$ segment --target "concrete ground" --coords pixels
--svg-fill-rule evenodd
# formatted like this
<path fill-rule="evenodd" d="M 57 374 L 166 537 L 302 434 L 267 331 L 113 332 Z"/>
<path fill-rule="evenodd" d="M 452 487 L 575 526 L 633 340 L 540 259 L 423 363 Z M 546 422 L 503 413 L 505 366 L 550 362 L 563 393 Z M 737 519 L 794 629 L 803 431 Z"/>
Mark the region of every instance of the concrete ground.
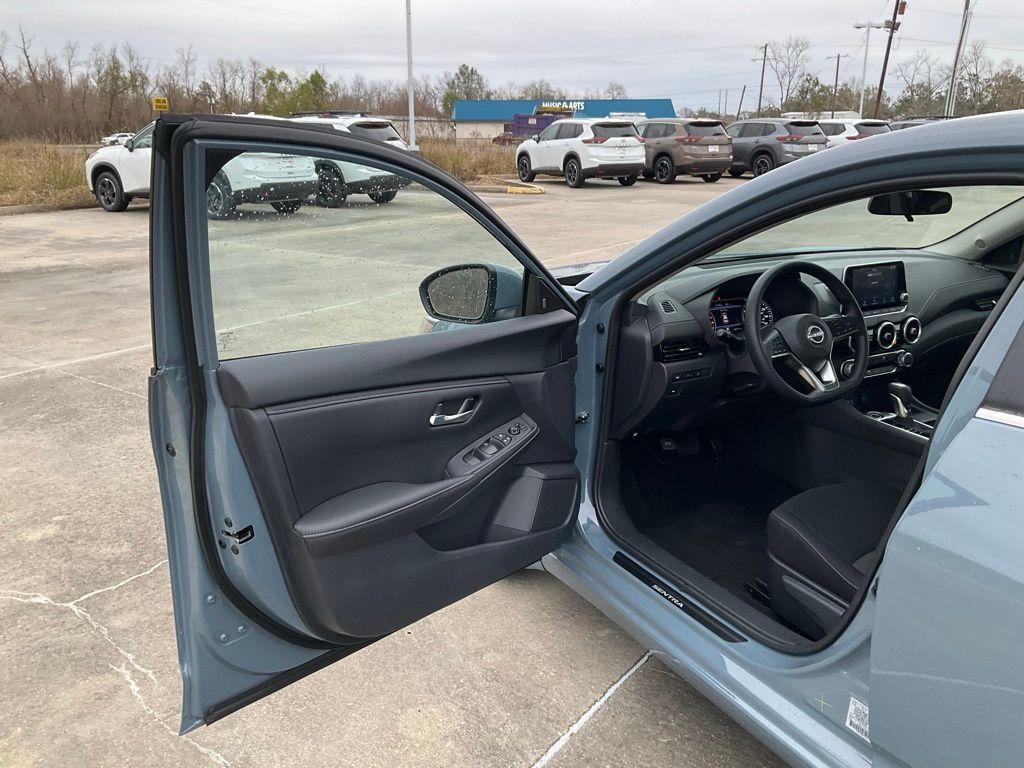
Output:
<path fill-rule="evenodd" d="M 148 439 L 146 396 L 150 333 L 147 276 L 147 209 L 141 205 L 116 216 L 92 210 L 0 217 L 0 766 L 208 766 L 246 765 L 357 766 L 565 766 L 583 765 L 775 766 L 774 757 L 593 608 L 547 573 L 521 572 L 209 727 L 177 738 L 180 690 L 160 503 Z M 542 182 L 546 196 L 487 196 L 544 262 L 554 265 L 611 257 L 736 182 L 727 178 L 717 184 L 685 180 L 669 188 L 642 183 L 628 190 L 603 181 L 572 191 L 559 182 Z M 559 742 L 589 712 L 584 724 Z"/>

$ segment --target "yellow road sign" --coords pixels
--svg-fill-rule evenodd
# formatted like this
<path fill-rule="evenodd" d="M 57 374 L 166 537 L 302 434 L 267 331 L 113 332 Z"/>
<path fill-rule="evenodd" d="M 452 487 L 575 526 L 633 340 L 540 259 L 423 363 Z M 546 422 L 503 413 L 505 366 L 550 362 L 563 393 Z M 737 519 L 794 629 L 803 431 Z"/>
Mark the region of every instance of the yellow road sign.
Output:
<path fill-rule="evenodd" d="M 151 101 L 153 111 L 168 111 L 169 107 L 168 100 L 166 97 L 152 97 Z"/>

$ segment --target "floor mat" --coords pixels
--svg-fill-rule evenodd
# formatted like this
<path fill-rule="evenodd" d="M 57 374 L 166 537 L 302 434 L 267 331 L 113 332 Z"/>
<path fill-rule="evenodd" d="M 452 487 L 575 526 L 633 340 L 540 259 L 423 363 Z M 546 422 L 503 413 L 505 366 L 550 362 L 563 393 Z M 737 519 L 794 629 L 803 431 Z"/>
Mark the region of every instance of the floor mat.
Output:
<path fill-rule="evenodd" d="M 627 475 L 631 475 L 634 495 L 639 497 L 640 505 L 630 504 L 634 523 L 641 532 L 672 554 L 756 608 L 767 610 L 748 594 L 744 584 L 767 574 L 766 537 L 766 519 L 774 507 L 800 491 L 777 476 L 737 456 L 715 456 L 711 451 L 703 451 L 696 456 L 668 458 L 645 443 L 632 446 L 626 453 Z"/>

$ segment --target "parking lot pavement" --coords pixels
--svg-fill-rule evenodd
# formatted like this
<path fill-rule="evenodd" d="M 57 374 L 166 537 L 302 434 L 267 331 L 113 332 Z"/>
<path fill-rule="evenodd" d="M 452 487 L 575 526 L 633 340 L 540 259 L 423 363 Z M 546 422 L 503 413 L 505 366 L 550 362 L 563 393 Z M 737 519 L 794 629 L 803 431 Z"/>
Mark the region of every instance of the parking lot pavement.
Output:
<path fill-rule="evenodd" d="M 148 439 L 145 398 L 149 356 L 147 213 L 143 205 L 116 216 L 90 210 L 0 218 L 0 692 L 0 762 L 4 765 L 430 765 L 532 766 L 593 707 L 592 717 L 550 758 L 549 765 L 769 765 L 775 760 L 699 695 L 651 659 L 633 670 L 645 651 L 583 600 L 544 572 L 518 573 L 214 725 L 176 738 L 180 691 L 160 506 Z M 667 188 L 642 183 L 631 189 L 599 182 L 578 191 L 545 181 L 546 196 L 487 198 L 548 264 L 588 261 L 617 253 L 735 182 L 718 183 L 682 182 Z M 392 210 L 381 206 L 352 214 L 372 217 Z M 632 669 L 633 673 L 607 698 L 602 697 Z"/>

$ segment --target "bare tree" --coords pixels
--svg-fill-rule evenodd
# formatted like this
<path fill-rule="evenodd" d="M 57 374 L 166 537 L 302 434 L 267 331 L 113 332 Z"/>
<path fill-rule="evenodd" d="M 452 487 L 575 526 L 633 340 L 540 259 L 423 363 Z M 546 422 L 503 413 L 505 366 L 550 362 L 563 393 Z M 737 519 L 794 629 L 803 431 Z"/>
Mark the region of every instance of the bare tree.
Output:
<path fill-rule="evenodd" d="M 794 90 L 805 74 L 808 61 L 808 51 L 810 47 L 810 41 L 803 37 L 791 36 L 781 42 L 776 41 L 769 43 L 767 53 L 767 64 L 777 81 L 780 91 L 780 104 L 784 109 Z"/>

